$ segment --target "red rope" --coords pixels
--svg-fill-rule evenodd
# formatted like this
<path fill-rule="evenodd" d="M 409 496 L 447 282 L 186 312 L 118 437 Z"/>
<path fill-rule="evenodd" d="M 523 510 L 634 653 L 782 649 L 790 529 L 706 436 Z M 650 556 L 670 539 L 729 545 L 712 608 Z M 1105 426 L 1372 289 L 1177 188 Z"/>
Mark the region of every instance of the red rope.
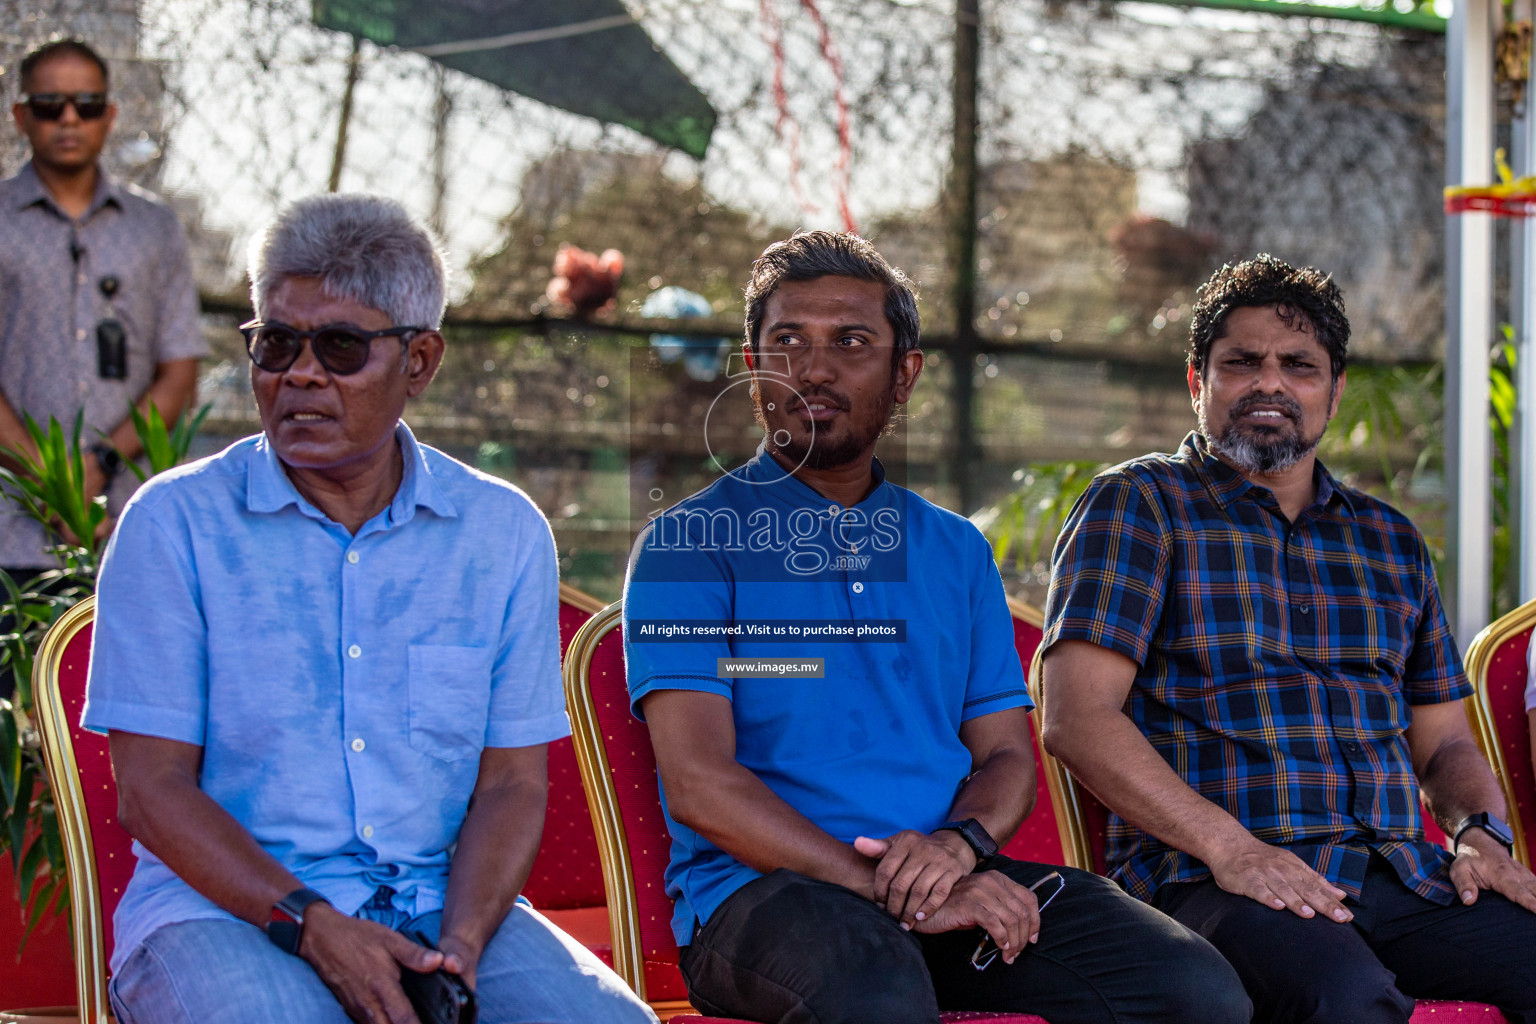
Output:
<path fill-rule="evenodd" d="M 772 0 L 760 0 L 760 14 L 763 24 L 763 37 L 771 52 L 773 60 L 772 90 L 777 113 L 775 131 L 789 151 L 791 189 L 801 209 L 809 213 L 820 213 L 819 207 L 810 202 L 803 187 L 800 151 L 800 128 L 789 107 L 788 94 L 784 84 L 786 62 L 784 53 L 782 25 Z M 858 233 L 858 226 L 852 214 L 849 199 L 851 164 L 851 122 L 844 87 L 845 76 L 843 63 L 828 25 L 813 0 L 800 0 L 800 4 L 817 27 L 820 51 L 833 73 L 837 131 L 839 146 L 835 166 L 834 186 L 839 210 L 845 230 Z"/>

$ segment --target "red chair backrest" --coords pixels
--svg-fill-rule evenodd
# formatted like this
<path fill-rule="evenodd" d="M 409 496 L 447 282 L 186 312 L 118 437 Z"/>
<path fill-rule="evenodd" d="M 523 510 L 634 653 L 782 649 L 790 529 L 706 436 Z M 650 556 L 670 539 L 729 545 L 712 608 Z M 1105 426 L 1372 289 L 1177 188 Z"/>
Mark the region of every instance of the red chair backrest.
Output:
<path fill-rule="evenodd" d="M 1058 819 L 1048 786 L 1048 779 L 1041 746 L 1038 715 L 1031 713 L 1031 737 L 1036 769 L 1036 796 L 1033 809 L 1010 841 L 1002 847 L 1001 852 L 1014 859 L 1053 864 L 1063 864 L 1067 860 Z M 1015 644 L 1023 669 L 1028 670 L 1043 635 L 1040 612 L 1028 606 L 1016 603 L 1012 605 Z"/>
<path fill-rule="evenodd" d="M 548 802 L 540 847 L 522 893 L 539 910 L 562 910 L 605 906 L 606 898 L 595 834 L 572 743 L 568 738 L 550 744 L 548 755 Z M 559 613 L 562 661 L 574 635 L 596 610 L 597 601 L 564 588 Z"/>
<path fill-rule="evenodd" d="M 671 930 L 673 903 L 664 890 L 664 873 L 669 861 L 671 842 L 660 802 L 655 759 L 647 727 L 631 714 L 626 681 L 621 630 L 616 625 L 601 637 L 591 655 L 588 687 L 609 768 L 615 799 L 630 858 L 647 1000 L 652 1002 L 687 999 L 686 987 L 677 968 L 678 949 Z"/>
<path fill-rule="evenodd" d="M 1469 678 L 1477 689 L 1473 723 L 1487 755 L 1501 777 L 1516 838 L 1516 854 L 1530 863 L 1529 845 L 1536 831 L 1536 777 L 1533 773 L 1529 720 L 1524 704 L 1524 693 L 1528 680 L 1530 647 L 1536 619 L 1536 600 L 1511 611 L 1481 632 L 1468 647 L 1466 659 Z"/>
<path fill-rule="evenodd" d="M 87 624 L 75 634 L 65 648 L 59 664 L 58 680 L 61 702 L 66 712 L 70 737 L 78 770 L 100 888 L 100 901 L 106 957 L 110 960 L 113 949 L 112 918 L 136 863 L 131 847 L 132 839 L 117 821 L 118 802 L 107 737 L 81 728 L 79 723 L 85 700 L 93 626 Z"/>

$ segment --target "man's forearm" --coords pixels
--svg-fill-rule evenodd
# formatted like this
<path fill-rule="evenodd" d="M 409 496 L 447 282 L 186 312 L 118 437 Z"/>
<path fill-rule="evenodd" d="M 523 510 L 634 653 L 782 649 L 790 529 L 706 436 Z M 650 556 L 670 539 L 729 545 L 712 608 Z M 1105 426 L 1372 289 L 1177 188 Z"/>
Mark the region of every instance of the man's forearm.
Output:
<path fill-rule="evenodd" d="M 258 844 L 251 834 L 220 805 L 193 783 L 166 781 L 147 787 L 123 787 L 123 824 L 140 843 L 197 892 L 236 916 L 263 929 L 269 921 L 272 905 L 303 884 Z"/>
<path fill-rule="evenodd" d="M 792 807 L 748 769 L 734 761 L 691 782 L 669 780 L 667 795 L 672 816 L 741 862 L 763 873 L 785 868 L 807 876 L 840 885 L 873 899 L 875 862 L 825 832 Z"/>
<path fill-rule="evenodd" d="M 996 753 L 976 769 L 962 786 L 948 814 L 951 820 L 976 819 L 1000 847 L 1006 845 L 1033 808 L 1035 799 L 1033 753 L 1010 750 Z M 1030 786 L 1024 787 L 1019 785 L 1020 779 L 1030 779 Z"/>
<path fill-rule="evenodd" d="M 1483 755 L 1471 739 L 1449 742 L 1442 746 L 1419 774 L 1421 791 L 1434 819 L 1448 836 L 1466 816 L 1486 811 L 1502 819 L 1507 817 L 1506 803 L 1496 778 Z"/>
<path fill-rule="evenodd" d="M 18 472 L 23 471 L 22 463 L 11 454 L 11 450 L 20 451 L 32 457 L 36 457 L 36 448 L 20 416 L 3 396 L 0 396 L 0 466 Z"/>
<path fill-rule="evenodd" d="M 1225 810 L 1198 794 L 1166 763 L 1132 721 L 1117 709 L 1088 716 L 1076 715 L 1071 722 L 1055 721 L 1047 731 L 1048 749 L 1107 806 L 1135 826 L 1167 844 L 1209 864 L 1219 852 L 1256 841 L 1251 832 Z"/>
<path fill-rule="evenodd" d="M 441 933 L 458 937 L 479 954 L 507 916 L 528 876 L 539 847 L 546 806 L 546 786 L 537 780 L 515 780 L 505 785 L 478 791 L 461 827 L 451 867 Z"/>

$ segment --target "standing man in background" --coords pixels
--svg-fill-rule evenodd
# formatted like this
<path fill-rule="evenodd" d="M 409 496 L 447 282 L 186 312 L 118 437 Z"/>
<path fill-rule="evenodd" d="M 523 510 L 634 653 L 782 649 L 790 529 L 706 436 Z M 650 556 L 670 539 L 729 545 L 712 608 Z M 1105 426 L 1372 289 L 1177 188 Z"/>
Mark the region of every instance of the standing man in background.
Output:
<path fill-rule="evenodd" d="M 108 495 L 110 511 L 117 513 L 136 482 L 123 463 L 141 454 L 129 407 L 155 408 L 172 424 L 193 399 L 199 360 L 208 352 L 199 327 L 197 296 L 182 230 L 173 212 L 156 196 L 106 175 L 97 162 L 117 112 L 108 100 L 109 74 L 104 60 L 84 42 L 66 38 L 31 51 L 20 63 L 20 97 L 11 110 L 18 129 L 30 142 L 31 158 L 14 177 L 0 182 L 0 446 L 36 453 L 24 424 L 24 414 L 45 425 L 52 416 L 68 430 L 83 410 L 86 496 Z M 55 566 L 43 528 L 0 500 L 0 565 L 18 579 Z M 9 454 L 0 453 L 3 464 L 17 468 Z"/>

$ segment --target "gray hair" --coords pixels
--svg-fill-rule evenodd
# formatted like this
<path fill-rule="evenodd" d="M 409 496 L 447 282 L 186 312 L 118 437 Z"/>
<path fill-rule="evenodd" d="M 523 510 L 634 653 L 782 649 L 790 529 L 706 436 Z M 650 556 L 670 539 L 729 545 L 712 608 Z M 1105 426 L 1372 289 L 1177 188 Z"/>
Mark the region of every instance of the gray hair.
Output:
<path fill-rule="evenodd" d="M 287 206 L 250 244 L 251 299 L 258 319 L 262 317 L 265 301 L 285 278 L 319 277 L 323 291 L 334 298 L 349 299 L 388 315 L 396 325 L 439 328 L 444 311 L 447 270 L 444 258 L 428 231 L 412 219 L 399 202 L 380 196 L 327 194 L 302 199 Z"/>

